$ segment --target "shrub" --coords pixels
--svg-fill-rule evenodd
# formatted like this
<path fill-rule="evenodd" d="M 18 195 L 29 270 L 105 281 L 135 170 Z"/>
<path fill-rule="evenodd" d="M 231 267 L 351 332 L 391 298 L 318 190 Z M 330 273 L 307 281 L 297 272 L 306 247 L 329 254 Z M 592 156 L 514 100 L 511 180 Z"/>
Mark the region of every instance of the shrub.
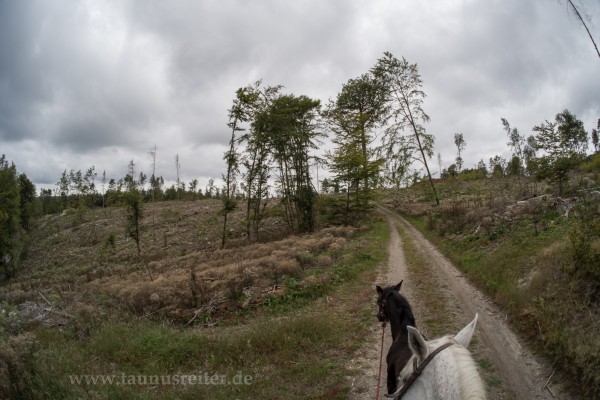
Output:
<path fill-rule="evenodd" d="M 5 341 L 0 337 L 0 398 L 25 398 L 24 394 L 29 393 L 32 389 L 28 382 L 30 377 L 29 372 L 32 366 L 32 356 L 35 343 L 32 334 L 25 334 L 12 337 Z"/>
<path fill-rule="evenodd" d="M 579 169 L 580 169 L 585 172 L 592 172 L 596 171 L 596 172 L 600 171 L 600 153 L 597 153 L 589 157 L 583 163 L 579 165 Z"/>
<path fill-rule="evenodd" d="M 315 261 L 316 266 L 320 267 L 322 268 L 327 267 L 333 264 L 333 261 L 331 257 L 327 255 L 321 255 L 317 257 Z"/>
<path fill-rule="evenodd" d="M 309 268 L 314 265 L 316 259 L 314 255 L 308 252 L 301 252 L 296 255 L 296 258 L 300 265 L 302 269 L 306 269 Z"/>
<path fill-rule="evenodd" d="M 597 198 L 586 198 L 576 207 L 576 222 L 571 231 L 570 239 L 571 241 L 571 251 L 574 263 L 571 273 L 578 275 L 584 280 L 591 284 L 596 296 L 600 294 L 600 211 Z"/>
<path fill-rule="evenodd" d="M 116 249 L 116 241 L 115 234 L 111 232 L 104 240 L 103 243 L 103 248 L 105 249 L 112 248 L 113 251 L 117 250 Z"/>
<path fill-rule="evenodd" d="M 277 263 L 276 268 L 280 276 L 285 276 L 289 277 L 294 278 L 298 277 L 301 273 L 302 270 L 300 264 L 297 260 L 290 259 L 288 260 L 283 260 Z"/>

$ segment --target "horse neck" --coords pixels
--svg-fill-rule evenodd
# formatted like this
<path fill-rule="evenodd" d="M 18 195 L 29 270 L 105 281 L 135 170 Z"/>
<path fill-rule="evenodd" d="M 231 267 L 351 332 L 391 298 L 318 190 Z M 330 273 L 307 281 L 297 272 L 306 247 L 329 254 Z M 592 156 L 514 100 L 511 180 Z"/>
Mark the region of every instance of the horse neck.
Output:
<path fill-rule="evenodd" d="M 449 348 L 435 356 L 422 372 L 403 397 L 403 400 L 462 400 L 457 367 L 450 353 L 451 349 Z M 435 349 L 430 348 L 430 352 Z"/>
<path fill-rule="evenodd" d="M 441 352 L 435 356 L 403 398 L 403 400 L 418 399 L 452 400 L 469 399 L 477 400 L 486 398 L 485 389 L 478 373 L 474 362 L 468 350 L 461 346 L 456 344 Z M 431 351 L 440 346 L 439 342 L 429 350 Z"/>
<path fill-rule="evenodd" d="M 397 295 L 392 295 L 389 299 L 387 309 L 388 307 L 388 317 L 390 324 L 393 339 L 396 340 L 397 337 L 402 334 L 407 335 L 407 326 L 415 326 L 414 316 L 408 304 L 404 305 L 401 303 L 406 302 Z"/>

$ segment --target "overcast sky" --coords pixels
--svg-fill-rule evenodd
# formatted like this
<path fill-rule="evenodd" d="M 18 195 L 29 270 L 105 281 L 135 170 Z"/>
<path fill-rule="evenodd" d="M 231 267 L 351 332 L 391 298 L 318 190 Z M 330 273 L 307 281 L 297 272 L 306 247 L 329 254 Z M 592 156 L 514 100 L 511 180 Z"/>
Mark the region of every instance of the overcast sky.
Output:
<path fill-rule="evenodd" d="M 567 108 L 583 121 L 589 133 L 600 116 L 600 61 L 585 30 L 563 1 L 553 0 L 371 0 L 292 0 L 208 0 L 140 1 L 0 0 L 0 151 L 40 187 L 55 184 L 64 169 L 84 170 L 92 165 L 112 178 L 124 177 L 129 159 L 150 175 L 150 148 L 157 145 L 157 174 L 171 181 L 175 176 L 175 153 L 179 153 L 182 179 L 198 178 L 203 185 L 209 177 L 219 178 L 225 168 L 222 158 L 228 140 L 227 113 L 236 89 L 262 78 L 265 84 L 285 86 L 287 92 L 320 99 L 324 103 L 338 93 L 344 83 L 368 71 L 385 50 L 418 64 L 427 97 L 424 108 L 432 119 L 426 129 L 436 137 L 435 152 L 441 152 L 444 168 L 455 158 L 454 133 L 462 132 L 466 141 L 465 168 L 498 154 L 508 157 L 507 138 L 500 121 L 501 116 L 528 136 L 534 126 Z M 600 43 L 600 0 L 581 0 L 580 4 L 591 19 L 589 26 L 596 41 Z"/>

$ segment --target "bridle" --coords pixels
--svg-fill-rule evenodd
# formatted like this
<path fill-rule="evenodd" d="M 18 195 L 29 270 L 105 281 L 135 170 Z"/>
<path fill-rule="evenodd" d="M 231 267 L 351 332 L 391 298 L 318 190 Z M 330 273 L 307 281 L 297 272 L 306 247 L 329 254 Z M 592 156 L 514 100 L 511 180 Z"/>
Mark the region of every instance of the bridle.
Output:
<path fill-rule="evenodd" d="M 455 343 L 448 342 L 434 350 L 433 352 L 428 355 L 422 363 L 417 366 L 413 372 L 398 391 L 392 394 L 386 394 L 385 397 L 399 399 L 403 397 L 414 382 L 422 373 L 425 368 L 432 360 L 436 355 L 445 349 L 453 345 Z"/>
<path fill-rule="evenodd" d="M 388 292 L 379 304 L 378 317 L 379 321 L 385 324 L 389 321 L 389 320 L 385 311 L 386 304 L 388 299 L 393 293 L 394 292 Z"/>

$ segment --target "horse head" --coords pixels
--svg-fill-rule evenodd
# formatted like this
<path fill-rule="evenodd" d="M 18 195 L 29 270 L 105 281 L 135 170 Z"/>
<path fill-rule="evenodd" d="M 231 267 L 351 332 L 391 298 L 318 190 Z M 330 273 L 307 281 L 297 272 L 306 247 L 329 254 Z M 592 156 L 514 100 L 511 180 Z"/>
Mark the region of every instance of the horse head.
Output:
<path fill-rule="evenodd" d="M 485 390 L 475 364 L 467 348 L 472 338 L 478 318 L 477 313 L 475 318 L 456 335 L 427 341 L 416 328 L 408 326 L 408 344 L 412 355 L 398 376 L 399 389 L 388 397 L 408 399 L 446 399 L 450 400 L 471 399 L 485 399 Z"/>
<path fill-rule="evenodd" d="M 378 296 L 377 300 L 378 310 L 377 317 L 380 322 L 386 322 L 390 321 L 393 325 L 399 325 L 403 327 L 410 325 L 414 326 L 415 322 L 413 313 L 409 303 L 399 292 L 403 282 L 401 280 L 397 285 L 393 285 L 382 288 L 380 286 L 376 286 Z"/>
<path fill-rule="evenodd" d="M 403 280 L 396 285 L 393 285 L 382 288 L 380 286 L 376 286 L 376 288 L 378 295 L 377 301 L 378 309 L 377 317 L 380 322 L 387 322 L 389 319 L 389 315 L 387 315 L 387 304 L 391 296 L 398 295 L 403 282 Z"/>

